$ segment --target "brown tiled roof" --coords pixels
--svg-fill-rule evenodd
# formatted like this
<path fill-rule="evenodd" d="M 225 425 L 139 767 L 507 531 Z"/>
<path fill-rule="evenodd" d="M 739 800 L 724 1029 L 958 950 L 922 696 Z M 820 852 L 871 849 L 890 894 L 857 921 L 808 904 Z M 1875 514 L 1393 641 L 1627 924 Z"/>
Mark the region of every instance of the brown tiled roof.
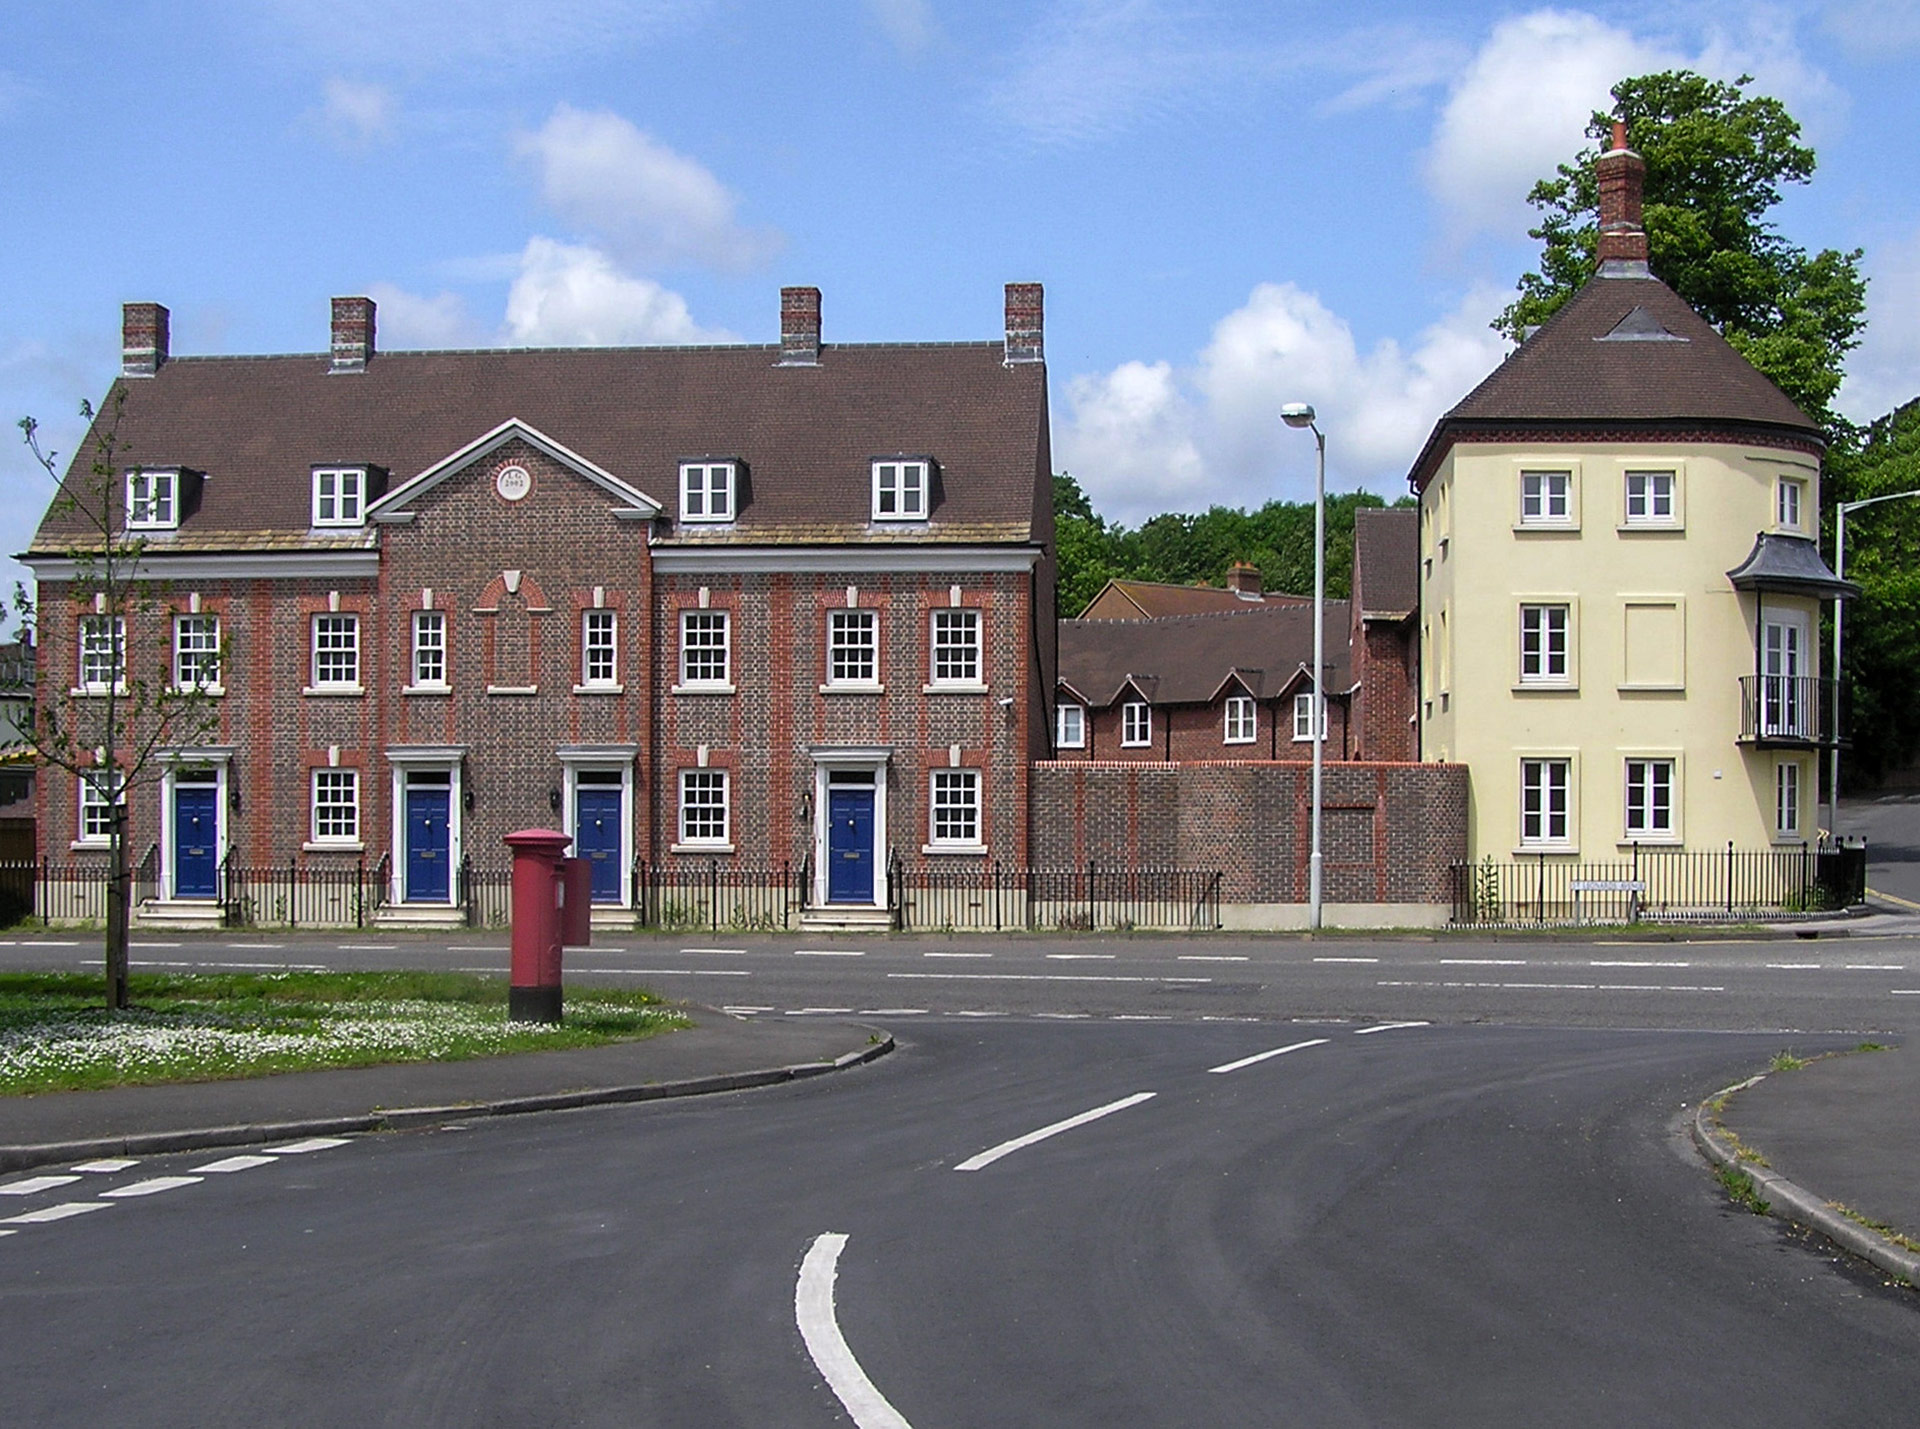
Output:
<path fill-rule="evenodd" d="M 1361 619 L 1402 619 L 1412 614 L 1417 607 L 1418 549 L 1418 510 L 1412 507 L 1388 508 L 1360 508 L 1355 510 L 1354 592 L 1361 604 Z"/>
<path fill-rule="evenodd" d="M 199 501 L 178 530 L 149 544 L 199 549 L 315 548 L 339 542 L 310 532 L 310 467 L 333 463 L 381 466 L 394 488 L 515 417 L 659 502 L 671 517 L 678 509 L 678 461 L 701 456 L 736 458 L 746 463 L 746 498 L 731 529 L 698 531 L 702 543 L 819 541 L 892 534 L 917 541 L 1029 541 L 1034 535 L 1036 484 L 1047 469 L 1045 369 L 1041 363 L 1005 363 L 1003 342 L 978 343 L 829 345 L 817 366 L 779 366 L 776 346 L 487 350 L 379 353 L 360 374 L 332 374 L 327 356 L 175 358 L 150 378 L 125 381 L 126 402 L 118 431 L 123 465 L 180 466 L 206 474 Z M 928 523 L 872 531 L 869 460 L 882 455 L 925 455 L 938 463 Z M 36 550 L 60 549 L 76 518 L 51 512 L 35 539 Z M 74 463 L 83 476 L 92 450 L 82 445 Z M 351 544 L 371 543 L 371 532 L 354 531 Z"/>
<path fill-rule="evenodd" d="M 1424 485 L 1453 441 L 1500 431 L 1537 428 L 1629 428 L 1645 435 L 1651 429 L 1757 429 L 1819 442 L 1818 426 L 1666 285 L 1652 277 L 1596 276 L 1438 423 L 1409 475 L 1416 489 Z"/>
<path fill-rule="evenodd" d="M 1080 619 L 1134 619 L 1257 608 L 1263 605 L 1291 605 L 1310 604 L 1310 597 L 1270 592 L 1255 597 L 1219 587 L 1174 584 L 1114 578 L 1109 581 L 1079 615 Z"/>
<path fill-rule="evenodd" d="M 1059 622 L 1059 679 L 1095 707 L 1105 707 L 1121 696 L 1131 676 L 1152 704 L 1209 703 L 1234 671 L 1258 699 L 1279 697 L 1293 677 L 1312 664 L 1312 605 L 1254 604 L 1243 610 L 1134 620 L 1071 620 Z M 1329 692 L 1344 690 L 1349 682 L 1349 603 L 1327 601 L 1324 632 Z"/>

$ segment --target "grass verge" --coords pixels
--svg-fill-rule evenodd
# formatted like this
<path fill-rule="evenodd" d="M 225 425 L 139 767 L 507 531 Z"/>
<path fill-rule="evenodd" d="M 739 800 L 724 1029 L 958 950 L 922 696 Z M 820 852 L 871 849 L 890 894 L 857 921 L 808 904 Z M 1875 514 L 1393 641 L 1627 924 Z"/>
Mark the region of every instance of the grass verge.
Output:
<path fill-rule="evenodd" d="M 134 1007 L 119 1015 L 104 1010 L 104 983 L 96 974 L 0 973 L 0 1096 L 152 1083 L 217 1080 L 282 1072 L 432 1060 L 458 1060 L 525 1051 L 581 1047 L 645 1037 L 687 1025 L 685 1019 L 644 989 L 570 988 L 563 1024 L 509 1023 L 505 980 L 467 974 L 399 971 L 351 973 L 313 972 L 199 975 L 135 975 L 130 983 Z"/>

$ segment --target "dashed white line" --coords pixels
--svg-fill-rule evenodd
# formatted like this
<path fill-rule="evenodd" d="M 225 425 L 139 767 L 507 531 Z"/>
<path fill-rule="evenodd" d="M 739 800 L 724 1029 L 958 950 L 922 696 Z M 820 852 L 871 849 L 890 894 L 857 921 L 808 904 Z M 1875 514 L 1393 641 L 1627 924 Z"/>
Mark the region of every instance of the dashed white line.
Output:
<path fill-rule="evenodd" d="M 324 965 L 305 963 L 222 961 L 204 960 L 193 961 L 185 960 L 130 959 L 130 965 L 145 967 L 178 968 L 206 968 L 228 970 L 319 971 L 327 970 Z"/>
<path fill-rule="evenodd" d="M 240 1154 L 193 1168 L 195 1172 L 223 1174 L 234 1173 L 251 1169 L 266 1165 L 275 1164 L 277 1157 L 251 1154 Z"/>
<path fill-rule="evenodd" d="M 1443 966 L 1526 966 L 1529 960 L 1523 959 L 1457 959 L 1441 958 L 1438 963 Z"/>
<path fill-rule="evenodd" d="M 1114 960 L 1117 955 L 1109 953 L 1052 953 L 1045 955 L 1049 960 Z"/>
<path fill-rule="evenodd" d="M 183 945 L 178 942 L 131 940 L 129 946 L 136 949 L 178 949 Z"/>
<path fill-rule="evenodd" d="M 80 946 L 76 940 L 21 940 L 18 946 L 29 947 L 75 947 Z"/>
<path fill-rule="evenodd" d="M 1380 980 L 1376 985 L 1383 987 L 1465 989 L 1620 991 L 1648 991 L 1706 993 L 1725 993 L 1724 985 L 1648 985 L 1511 982 Z"/>
<path fill-rule="evenodd" d="M 1281 1056 L 1304 1049 L 1327 1044 L 1330 1039 L 1318 1038 L 1260 1052 L 1225 1064 L 1207 1069 L 1210 1074 L 1226 1074 Z"/>
<path fill-rule="evenodd" d="M 794 1016 L 821 1015 L 849 1015 L 854 1010 L 850 1007 L 807 1007 L 805 1008 L 788 1010 L 785 1015 Z"/>
<path fill-rule="evenodd" d="M 795 1319 L 812 1359 L 858 1429 L 912 1429 L 908 1423 L 873 1384 L 855 1358 L 837 1324 L 834 1307 L 837 1261 L 849 1238 L 844 1233 L 826 1233 L 816 1237 L 803 1259 L 795 1292 Z"/>
<path fill-rule="evenodd" d="M 265 1148 L 276 1155 L 301 1154 L 347 1145 L 348 1141 L 344 1138 L 324 1137 L 315 1137 L 283 1145 Z"/>
<path fill-rule="evenodd" d="M 721 1011 L 726 1014 L 743 1016 L 775 1011 L 776 1009 L 770 1006 L 723 1005 Z"/>
<path fill-rule="evenodd" d="M 1800 963 L 1769 963 L 1764 966 L 1770 970 L 1818 970 L 1822 965 L 1814 962 L 1802 962 Z"/>
<path fill-rule="evenodd" d="M 1690 962 L 1681 961 L 1617 960 L 1590 960 L 1588 965 L 1597 968 L 1631 967 L 1646 968 L 1676 968 L 1683 969 L 1691 966 Z"/>
<path fill-rule="evenodd" d="M 1343 964 L 1374 964 L 1381 961 L 1376 957 L 1334 956 L 1317 956 L 1311 960 L 1316 963 Z"/>
<path fill-rule="evenodd" d="M 1150 1022 L 1171 1021 L 1172 1017 L 1168 1014 L 1112 1014 L 1109 1020 L 1117 1022 Z"/>
<path fill-rule="evenodd" d="M 859 950 L 799 949 L 795 949 L 793 955 L 799 957 L 859 958 L 865 956 L 864 952 Z"/>
<path fill-rule="evenodd" d="M 246 951 L 267 951 L 276 950 L 279 945 L 271 943 L 256 943 L 226 942 L 221 945 L 229 950 Z"/>
<path fill-rule="evenodd" d="M 151 1178 L 98 1193 L 104 1198 L 127 1198 L 142 1197 L 200 1183 L 203 1178 L 196 1175 L 171 1175 Z"/>
<path fill-rule="evenodd" d="M 1920 989 L 1900 989 L 1897 988 L 1889 990 L 1891 995 L 1911 995 L 1920 996 Z"/>
<path fill-rule="evenodd" d="M 77 1175 L 43 1175 L 0 1186 L 0 1195 L 27 1196 L 75 1183 L 82 1178 Z"/>
<path fill-rule="evenodd" d="M 338 950 L 357 951 L 391 951 L 397 949 L 397 945 L 371 944 L 340 944 L 335 946 Z"/>
<path fill-rule="evenodd" d="M 1033 1015 L 1038 1019 L 1047 1020 L 1087 1020 L 1092 1014 L 1084 1013 L 1040 1012 Z"/>
<path fill-rule="evenodd" d="M 1398 1021 L 1378 1024 L 1363 1028 L 1355 1029 L 1354 1035 L 1369 1035 L 1385 1031 L 1425 1027 L 1432 1025 L 1427 1021 Z"/>
<path fill-rule="evenodd" d="M 7 1218 L 2 1224 L 39 1224 L 55 1222 L 109 1207 L 109 1203 L 101 1201 L 63 1203 Z"/>
<path fill-rule="evenodd" d="M 1845 964 L 1844 970 L 1897 971 L 1905 971 L 1904 965 L 1878 964 Z"/>
<path fill-rule="evenodd" d="M 880 1008 L 862 1009 L 859 1014 L 863 1016 L 916 1016 L 929 1015 L 929 1009 L 921 1008 L 903 1007 L 901 1008 Z"/>
<path fill-rule="evenodd" d="M 929 951 L 922 954 L 925 958 L 948 959 L 989 959 L 994 955 L 989 952 Z"/>
<path fill-rule="evenodd" d="M 892 979 L 948 980 L 1044 981 L 1053 982 L 1099 982 L 1205 984 L 1213 981 L 1210 977 L 1184 976 L 1158 976 L 1111 974 L 1016 974 L 908 972 L 889 972 L 885 976 Z"/>
<path fill-rule="evenodd" d="M 681 953 L 688 956 L 701 955 L 713 955 L 744 956 L 748 950 L 736 948 L 711 948 L 691 947 L 680 949 Z"/>
<path fill-rule="evenodd" d="M 1249 961 L 1248 955 L 1177 955 L 1177 961 L 1224 962 L 1244 962 Z"/>
<path fill-rule="evenodd" d="M 1019 1137 L 1000 1143 L 957 1164 L 954 1169 L 959 1172 L 977 1171 L 1018 1150 L 1152 1099 L 1156 1092 L 1140 1092 L 1054 1123 Z"/>

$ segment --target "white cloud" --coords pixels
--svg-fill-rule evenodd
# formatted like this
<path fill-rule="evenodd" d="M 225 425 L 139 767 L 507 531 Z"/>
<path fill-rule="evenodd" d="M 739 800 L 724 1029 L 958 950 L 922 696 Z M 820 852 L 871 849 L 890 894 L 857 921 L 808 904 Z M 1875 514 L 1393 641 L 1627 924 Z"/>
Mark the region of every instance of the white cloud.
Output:
<path fill-rule="evenodd" d="M 779 244 L 777 235 L 746 230 L 736 221 L 736 197 L 704 167 L 661 143 L 620 116 L 607 111 L 585 112 L 561 103 L 540 130 L 518 137 L 515 152 L 535 167 L 544 199 L 560 216 L 590 232 L 625 261 L 659 263 L 691 261 L 719 267 L 741 267 L 765 257 Z"/>
<path fill-rule="evenodd" d="M 703 329 L 694 323 L 684 298 L 649 279 L 623 273 L 606 253 L 537 236 L 530 240 L 522 256 L 521 270 L 508 293 L 504 338 L 515 345 L 620 345 L 673 344 L 738 341 L 731 334 Z"/>
<path fill-rule="evenodd" d="M 939 33 L 930 0 L 862 0 L 870 16 L 900 53 L 912 57 L 923 52 Z"/>
<path fill-rule="evenodd" d="M 338 77 L 325 80 L 320 118 L 327 132 L 339 143 L 351 148 L 364 148 L 393 136 L 395 104 L 391 91 L 382 86 Z"/>
<path fill-rule="evenodd" d="M 376 303 L 377 343 L 382 349 L 475 347 L 491 345 L 493 339 L 481 323 L 473 319 L 462 296 L 448 291 L 429 298 L 412 294 L 388 282 L 371 283 L 365 291 Z"/>
<path fill-rule="evenodd" d="M 1313 295 L 1290 283 L 1257 286 L 1243 306 L 1221 319 L 1193 369 L 1178 373 L 1167 363 L 1128 362 L 1108 373 L 1075 377 L 1066 385 L 1067 417 L 1056 428 L 1056 453 L 1108 517 L 1132 523 L 1166 509 L 1194 509 L 1211 504 L 1257 505 L 1276 496 L 1296 499 L 1311 492 L 1312 443 L 1282 426 L 1277 411 L 1287 401 L 1310 401 L 1328 435 L 1329 489 L 1364 487 L 1393 496 L 1435 420 L 1501 361 L 1507 346 L 1485 325 L 1503 301 L 1492 289 L 1475 289 L 1407 346 L 1387 338 L 1362 351 L 1348 324 Z"/>
<path fill-rule="evenodd" d="M 1868 325 L 1860 347 L 1851 354 L 1847 363 L 1848 374 L 1835 404 L 1850 419 L 1866 423 L 1920 396 L 1920 229 L 1902 240 L 1873 248 L 1866 253 L 1863 266 L 1870 280 L 1868 290 Z"/>

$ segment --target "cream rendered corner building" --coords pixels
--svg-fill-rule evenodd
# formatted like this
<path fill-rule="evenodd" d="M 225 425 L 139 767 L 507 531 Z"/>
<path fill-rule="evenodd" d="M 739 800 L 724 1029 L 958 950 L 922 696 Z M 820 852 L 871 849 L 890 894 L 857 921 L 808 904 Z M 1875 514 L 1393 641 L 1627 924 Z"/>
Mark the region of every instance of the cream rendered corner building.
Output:
<path fill-rule="evenodd" d="M 1421 757 L 1469 767 L 1469 858 L 1556 854 L 1596 863 L 1628 857 L 1633 846 L 1725 850 L 1801 844 L 1816 837 L 1816 760 L 1838 737 L 1834 682 L 1821 678 L 1818 638 L 1822 602 L 1848 595 L 1817 551 L 1822 439 L 1814 423 L 1649 271 L 1640 214 L 1641 161 L 1618 134 L 1600 161 L 1602 224 L 1599 274 L 1437 425 L 1410 475 L 1421 512 L 1419 729 Z"/>

